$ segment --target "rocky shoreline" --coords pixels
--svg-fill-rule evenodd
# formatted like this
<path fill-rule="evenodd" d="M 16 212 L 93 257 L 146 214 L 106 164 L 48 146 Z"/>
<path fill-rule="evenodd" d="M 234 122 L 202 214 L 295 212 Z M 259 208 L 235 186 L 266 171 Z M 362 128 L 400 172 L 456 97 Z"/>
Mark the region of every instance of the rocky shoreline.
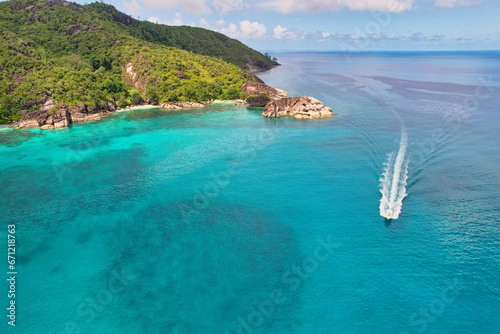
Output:
<path fill-rule="evenodd" d="M 316 99 L 308 96 L 288 97 L 285 91 L 272 87 L 260 82 L 254 81 L 243 84 L 241 88 L 247 95 L 251 95 L 246 101 L 250 106 L 257 107 L 264 107 L 263 116 L 270 118 L 274 118 L 289 115 L 296 118 L 320 118 L 333 116 L 332 110 Z"/>
<path fill-rule="evenodd" d="M 283 98 L 277 100 L 273 100 L 265 105 L 262 115 L 271 118 L 279 117 L 289 115 L 296 118 L 321 118 L 334 116 L 332 110 L 315 98 L 306 96 Z"/>
<path fill-rule="evenodd" d="M 129 106 L 122 108 L 117 107 L 115 102 L 111 101 L 107 103 L 103 103 L 99 106 L 89 106 L 79 102 L 76 107 L 48 99 L 40 108 L 40 110 L 36 110 L 29 113 L 25 112 L 20 120 L 12 123 L 13 129 L 31 128 L 38 127 L 43 130 L 67 127 L 71 124 L 99 120 L 119 110 L 129 110 L 138 108 L 155 107 L 167 109 L 199 108 L 216 101 L 190 102 L 185 102 L 171 103 L 163 102 L 157 105 L 145 104 L 141 104 Z M 236 105 L 241 104 L 245 104 L 245 100 L 230 101 Z M 223 103 L 228 101 L 219 101 Z M 35 105 L 36 101 L 32 103 Z"/>
<path fill-rule="evenodd" d="M 99 120 L 119 110 L 153 106 L 169 109 L 200 108 L 212 103 L 230 103 L 236 105 L 246 104 L 253 107 L 264 107 L 263 116 L 273 118 L 289 115 L 296 118 L 316 118 L 329 117 L 333 115 L 332 110 L 316 99 L 311 97 L 304 96 L 294 97 L 288 97 L 285 91 L 267 85 L 260 81 L 251 81 L 244 84 L 240 87 L 244 93 L 251 96 L 245 100 L 222 101 L 216 100 L 198 102 L 181 102 L 175 103 L 163 102 L 157 105 L 142 104 L 119 109 L 114 101 L 91 106 L 80 103 L 73 106 L 53 100 L 50 92 L 42 94 L 41 98 L 28 101 L 22 108 L 23 117 L 11 125 L 16 129 L 38 127 L 42 129 L 54 129 L 66 127 L 74 123 Z M 42 104 L 38 111 L 26 112 L 37 104 Z"/>
<path fill-rule="evenodd" d="M 39 109 L 28 113 L 23 111 L 23 117 L 18 121 L 13 123 L 13 128 L 16 129 L 36 127 L 43 129 L 53 129 L 66 127 L 73 123 L 75 123 L 98 120 L 117 110 L 116 103 L 112 101 L 106 103 L 102 103 L 98 106 L 88 106 L 82 103 L 78 103 L 77 106 L 70 106 L 67 104 L 54 101 L 50 97 L 41 99 L 43 103 Z M 29 108 L 38 102 L 35 100 L 29 100 L 24 108 Z"/>

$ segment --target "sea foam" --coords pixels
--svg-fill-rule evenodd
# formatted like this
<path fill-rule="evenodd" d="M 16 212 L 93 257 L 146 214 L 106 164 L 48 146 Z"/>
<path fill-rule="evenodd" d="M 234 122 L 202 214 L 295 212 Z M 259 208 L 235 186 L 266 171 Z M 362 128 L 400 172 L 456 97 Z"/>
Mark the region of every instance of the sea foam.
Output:
<path fill-rule="evenodd" d="M 406 189 L 406 183 L 408 176 L 408 169 L 409 159 L 405 158 L 408 142 L 408 136 L 405 128 L 403 127 L 399 148 L 397 155 L 393 152 L 390 153 L 384 167 L 384 171 L 380 180 L 380 192 L 382 193 L 382 197 L 380 201 L 380 215 L 388 219 L 397 219 L 402 209 L 402 201 L 407 196 Z"/>

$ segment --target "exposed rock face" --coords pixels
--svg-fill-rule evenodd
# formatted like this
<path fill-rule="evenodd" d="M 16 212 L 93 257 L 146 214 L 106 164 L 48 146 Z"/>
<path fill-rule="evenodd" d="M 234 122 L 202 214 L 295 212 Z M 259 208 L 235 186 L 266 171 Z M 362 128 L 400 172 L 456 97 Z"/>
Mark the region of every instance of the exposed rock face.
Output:
<path fill-rule="evenodd" d="M 96 120 L 100 120 L 102 118 L 100 117 L 106 114 L 102 112 L 98 112 L 94 114 L 83 114 L 76 112 L 72 112 L 71 115 L 71 122 L 77 123 L 79 122 L 83 122 Z"/>
<path fill-rule="evenodd" d="M 14 124 L 14 128 L 18 129 L 20 128 L 24 128 L 39 127 L 40 125 L 39 120 L 35 118 L 33 118 L 33 119 L 27 116 L 23 116 L 23 117 L 18 123 Z"/>
<path fill-rule="evenodd" d="M 114 101 L 106 103 L 102 103 L 99 107 L 95 106 L 87 106 L 81 102 L 75 107 L 71 107 L 64 103 L 60 103 L 49 99 L 40 99 L 45 101 L 39 110 L 28 113 L 23 110 L 23 116 L 21 120 L 14 123 L 13 127 L 17 129 L 22 128 L 39 127 L 42 129 L 50 129 L 66 127 L 72 123 L 98 120 L 112 111 L 116 110 L 116 105 Z M 27 106 L 36 103 L 36 99 L 34 102 L 30 100 L 26 105 Z"/>
<path fill-rule="evenodd" d="M 77 109 L 79 113 L 85 113 L 87 112 L 87 108 L 85 104 L 81 103 L 77 103 Z"/>
<path fill-rule="evenodd" d="M 66 35 L 70 36 L 71 35 L 84 31 L 91 31 L 98 30 L 99 28 L 99 26 L 91 24 L 87 26 L 88 27 L 84 29 L 83 27 L 77 24 L 73 24 L 69 26 L 67 32 L 66 30 Z"/>
<path fill-rule="evenodd" d="M 293 97 L 287 97 L 286 92 L 267 85 L 260 80 L 245 83 L 239 88 L 248 95 L 255 95 L 247 98 L 246 102 L 253 107 L 265 107 L 262 115 L 271 118 L 289 115 L 298 118 L 316 118 L 329 117 L 333 115 L 332 110 L 315 98 L 305 96 Z"/>
<path fill-rule="evenodd" d="M 172 103 L 162 102 L 160 105 L 162 108 L 171 109 L 191 108 L 198 108 L 203 107 L 206 105 L 205 104 L 197 102 L 186 102 Z"/>
<path fill-rule="evenodd" d="M 118 11 L 115 11 L 111 13 L 110 12 L 109 17 L 114 21 L 119 22 L 127 26 L 131 26 L 135 27 L 139 25 L 139 21 L 134 19 L 131 17 L 123 13 Z"/>
<path fill-rule="evenodd" d="M 49 116 L 46 120 L 44 125 L 41 125 L 41 128 L 44 129 L 60 128 L 69 126 L 70 123 L 71 125 L 71 117 L 66 106 L 62 106 L 60 109 L 56 110 L 53 116 Z"/>
<path fill-rule="evenodd" d="M 240 88 L 245 94 L 250 95 L 259 95 L 263 93 L 270 97 L 272 99 L 277 99 L 282 98 L 287 96 L 286 92 L 256 81 L 252 81 L 243 84 Z"/>
<path fill-rule="evenodd" d="M 265 107 L 267 103 L 271 101 L 272 100 L 268 97 L 264 95 L 260 95 L 256 96 L 251 96 L 245 101 L 247 102 L 249 106 L 256 107 Z"/>
<path fill-rule="evenodd" d="M 47 112 L 54 106 L 54 102 L 50 99 L 46 101 L 40 108 L 40 112 Z"/>
<path fill-rule="evenodd" d="M 247 104 L 246 100 L 244 100 L 238 99 L 234 101 L 234 105 L 236 106 L 239 105 L 243 105 Z"/>
<path fill-rule="evenodd" d="M 298 97 L 284 98 L 277 100 L 273 100 L 266 104 L 262 115 L 271 118 L 289 115 L 298 118 L 316 118 L 329 117 L 333 115 L 332 110 L 315 98 L 304 96 L 300 96 Z"/>
<path fill-rule="evenodd" d="M 36 105 L 37 104 L 37 100 L 35 99 L 30 99 L 32 100 L 28 100 L 26 103 L 25 109 L 26 108 L 28 109 Z"/>
<path fill-rule="evenodd" d="M 147 81 L 149 76 L 148 74 L 148 70 L 151 64 L 144 59 L 140 53 L 138 53 L 135 58 L 136 66 L 132 63 L 132 61 L 128 62 L 125 66 L 125 80 L 129 83 L 133 84 L 136 89 L 140 92 L 142 91 L 143 95 L 146 93 Z"/>
<path fill-rule="evenodd" d="M 246 55 L 247 62 L 243 66 L 239 66 L 243 69 L 248 72 L 255 72 L 265 70 L 269 70 L 275 67 L 280 65 L 278 62 L 274 61 L 270 63 L 267 63 L 260 59 L 256 60 L 251 59 L 250 55 Z"/>
<path fill-rule="evenodd" d="M 178 78 L 183 79 L 189 80 L 191 78 L 185 74 L 182 70 L 177 70 L 179 71 L 175 74 Z"/>
<path fill-rule="evenodd" d="M 107 103 L 108 105 L 108 110 L 112 112 L 116 111 L 116 105 L 115 101 L 111 101 Z"/>

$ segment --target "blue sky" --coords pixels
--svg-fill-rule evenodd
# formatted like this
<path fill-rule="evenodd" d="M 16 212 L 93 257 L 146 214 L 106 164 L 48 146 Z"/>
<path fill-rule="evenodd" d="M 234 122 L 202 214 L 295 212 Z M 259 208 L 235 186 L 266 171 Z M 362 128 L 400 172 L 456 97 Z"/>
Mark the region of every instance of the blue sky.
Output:
<path fill-rule="evenodd" d="M 237 38 L 249 46 L 259 50 L 346 50 L 353 51 L 376 50 L 500 50 L 500 1 L 496 0 L 104 0 L 120 10 L 137 18 L 170 25 L 192 25 L 219 31 L 231 37 Z"/>

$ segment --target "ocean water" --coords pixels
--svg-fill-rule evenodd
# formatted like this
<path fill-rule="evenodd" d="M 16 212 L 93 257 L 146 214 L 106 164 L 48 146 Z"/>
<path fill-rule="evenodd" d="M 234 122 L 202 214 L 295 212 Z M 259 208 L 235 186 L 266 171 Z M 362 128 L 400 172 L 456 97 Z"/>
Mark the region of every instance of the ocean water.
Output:
<path fill-rule="evenodd" d="M 290 95 L 312 95 L 331 107 L 336 114 L 333 118 L 317 120 L 269 119 L 260 116 L 261 110 L 237 106 L 216 106 L 180 111 L 152 109 L 122 111 L 100 121 L 50 131 L 0 129 L 0 233 L 5 242 L 9 223 L 16 225 L 16 328 L 7 325 L 8 283 L 2 280 L 3 332 L 32 333 L 298 333 L 499 333 L 500 323 L 500 53 L 278 53 L 282 66 L 259 75 L 266 83 L 287 90 Z M 397 219 L 385 220 L 388 209 Z M 0 252 L 6 260 L 6 241 Z M 9 272 L 7 262 L 3 260 L 2 271 Z M 383 196 L 388 206 L 382 209 Z"/>

